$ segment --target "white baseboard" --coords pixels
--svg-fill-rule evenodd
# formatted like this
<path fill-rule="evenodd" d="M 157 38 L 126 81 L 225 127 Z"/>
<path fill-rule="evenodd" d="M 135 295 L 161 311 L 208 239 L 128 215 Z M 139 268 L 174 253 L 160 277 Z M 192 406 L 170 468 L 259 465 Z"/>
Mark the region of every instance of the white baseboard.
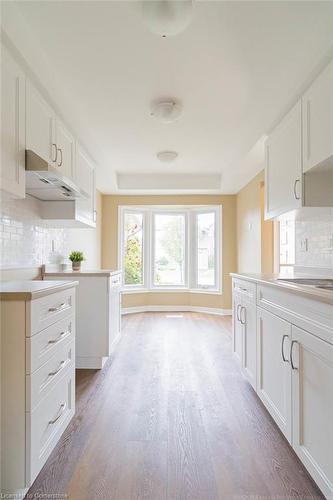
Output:
<path fill-rule="evenodd" d="M 228 316 L 232 314 L 232 309 L 212 308 L 193 306 L 182 306 L 152 305 L 148 305 L 146 306 L 140 306 L 134 307 L 122 308 L 122 315 L 137 313 L 148 312 L 197 312 L 209 314 L 213 314 L 223 316 Z"/>

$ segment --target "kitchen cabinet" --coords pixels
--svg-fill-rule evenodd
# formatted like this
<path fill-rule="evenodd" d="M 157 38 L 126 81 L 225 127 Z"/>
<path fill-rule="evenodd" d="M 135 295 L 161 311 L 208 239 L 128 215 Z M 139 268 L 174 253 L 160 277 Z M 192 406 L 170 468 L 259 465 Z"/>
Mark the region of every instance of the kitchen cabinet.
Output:
<path fill-rule="evenodd" d="M 88 271 L 82 270 L 78 272 L 45 272 L 44 279 L 49 280 L 76 280 L 80 283 L 77 292 L 76 323 L 77 327 L 76 344 L 76 368 L 101 369 L 104 365 L 120 338 L 121 330 L 121 272 L 104 270 Z"/>
<path fill-rule="evenodd" d="M 265 146 L 266 165 L 265 172 L 266 197 L 265 218 L 270 218 L 278 216 L 284 213 L 302 207 L 302 191 L 303 187 L 302 174 L 302 105 L 300 99 L 267 139 Z"/>
<path fill-rule="evenodd" d="M 258 324 L 257 349 L 257 393 L 264 404 L 289 442 L 291 442 L 291 385 L 290 381 L 291 377 L 291 370 L 288 355 L 288 350 L 291 344 L 291 324 L 265 310 L 258 308 L 257 317 Z"/>
<path fill-rule="evenodd" d="M 0 294 L 1 322 L 1 492 L 14 494 L 30 487 L 48 458 L 73 416 L 75 411 L 75 282 L 59 285 L 44 287 L 36 282 L 14 283 L 15 291 L 6 289 L 7 283 L 3 284 Z M 31 292 L 27 291 L 31 285 Z"/>
<path fill-rule="evenodd" d="M 1 132 L 1 189 L 16 198 L 25 198 L 25 76 L 18 65 L 15 61 L 6 47 L 2 44 L 1 49 Z"/>
<path fill-rule="evenodd" d="M 77 210 L 80 218 L 88 222 L 92 226 L 96 226 L 96 203 L 95 180 L 95 168 L 93 163 L 79 143 L 77 143 L 76 150 L 76 169 L 75 182 L 82 191 L 87 195 L 85 198 L 81 198 L 77 200 Z"/>
<path fill-rule="evenodd" d="M 46 101 L 31 81 L 27 80 L 26 85 L 26 149 L 31 150 L 48 162 L 56 166 L 59 155 L 57 150 L 56 137 L 56 118 L 54 110 Z"/>
<path fill-rule="evenodd" d="M 302 100 L 303 116 L 303 174 L 314 167 L 322 165 L 330 165 L 333 169 L 333 59 L 330 63 L 313 83 L 303 96 Z"/>
<path fill-rule="evenodd" d="M 56 162 L 60 173 L 65 177 L 70 179 L 74 179 L 75 175 L 75 139 L 66 127 L 58 117 L 56 120 L 56 136 L 57 158 Z"/>
<path fill-rule="evenodd" d="M 332 428 L 333 416 L 333 345 L 329 344 L 305 330 L 292 326 L 292 338 L 293 346 L 291 353 L 293 407 L 292 411 L 293 433 L 293 447 L 300 459 L 305 465 L 325 495 L 330 498 L 333 494 L 333 432 Z"/>
<path fill-rule="evenodd" d="M 243 375 L 250 383 L 256 390 L 256 367 L 257 363 L 256 354 L 256 302 L 255 287 L 247 282 L 237 281 L 233 280 L 233 351 L 235 356 L 240 364 Z"/>

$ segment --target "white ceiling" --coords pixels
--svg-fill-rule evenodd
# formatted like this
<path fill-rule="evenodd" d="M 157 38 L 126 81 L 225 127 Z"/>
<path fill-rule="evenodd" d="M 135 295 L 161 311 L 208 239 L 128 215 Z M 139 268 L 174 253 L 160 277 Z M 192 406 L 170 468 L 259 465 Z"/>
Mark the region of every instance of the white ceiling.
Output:
<path fill-rule="evenodd" d="M 117 176 L 148 174 L 221 174 L 221 193 L 235 193 L 262 168 L 263 138 L 333 54 L 333 2 L 221 2 L 195 1 L 192 24 L 181 34 L 172 38 L 162 39 L 149 31 L 142 19 L 142 6 L 140 2 L 114 1 L 26 1 L 12 2 L 4 7 L 3 23 L 7 33 L 46 88 L 62 113 L 98 164 L 98 187 L 105 193 L 120 192 L 117 186 Z M 177 122 L 170 124 L 158 123 L 149 116 L 151 101 L 161 97 L 174 97 L 183 103 L 183 114 Z M 156 153 L 161 150 L 177 151 L 180 155 L 174 163 L 164 164 L 157 160 Z"/>

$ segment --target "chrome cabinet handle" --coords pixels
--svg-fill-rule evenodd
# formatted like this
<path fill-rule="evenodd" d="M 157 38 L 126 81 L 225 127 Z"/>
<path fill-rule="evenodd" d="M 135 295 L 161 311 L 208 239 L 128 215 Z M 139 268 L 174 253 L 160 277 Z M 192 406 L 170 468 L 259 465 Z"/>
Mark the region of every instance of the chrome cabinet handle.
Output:
<path fill-rule="evenodd" d="M 52 307 L 47 310 L 50 312 L 56 312 L 62 309 L 66 306 L 66 303 L 61 303 L 60 305 L 56 307 Z"/>
<path fill-rule="evenodd" d="M 293 192 L 294 190 L 294 196 L 296 200 L 299 200 L 300 198 L 301 197 L 297 195 L 297 190 L 296 188 L 298 183 L 300 183 L 300 179 L 296 179 L 294 183 Z"/>
<path fill-rule="evenodd" d="M 62 405 L 61 403 L 60 410 L 58 416 L 54 419 L 49 421 L 49 424 L 52 425 L 58 421 L 64 412 L 67 406 L 66 402 L 65 404 L 64 402 Z"/>
<path fill-rule="evenodd" d="M 57 150 L 58 152 L 57 145 L 54 143 L 52 143 L 52 147 L 51 156 L 52 161 L 55 162 L 57 161 Z M 53 159 L 53 152 L 55 152 L 55 156 Z"/>
<path fill-rule="evenodd" d="M 242 306 L 240 312 L 240 321 L 242 325 L 245 325 L 246 323 L 246 307 L 244 306 Z M 242 315 L 243 311 L 244 313 L 243 319 L 242 320 Z"/>
<path fill-rule="evenodd" d="M 289 361 L 286 357 L 285 359 L 284 350 L 284 343 L 286 338 L 288 338 L 290 337 L 286 334 L 284 334 L 282 338 L 281 348 L 281 352 L 282 358 L 284 362 L 289 363 Z"/>
<path fill-rule="evenodd" d="M 295 340 L 292 340 L 290 350 L 290 360 L 291 366 L 293 370 L 297 370 L 298 368 L 294 365 L 292 353 L 293 353 L 293 348 L 294 344 L 295 344 L 299 343 Z"/>
<path fill-rule="evenodd" d="M 65 363 L 65 362 L 63 359 L 60 363 L 59 367 L 54 371 L 53 372 L 49 372 L 48 376 L 54 376 L 58 373 L 60 372 L 63 367 L 63 366 Z"/>
<path fill-rule="evenodd" d="M 62 332 L 61 332 L 59 336 L 55 339 L 52 339 L 47 342 L 50 344 L 55 344 L 62 340 L 63 336 L 68 334 L 70 332 L 68 331 L 64 331 Z"/>
<path fill-rule="evenodd" d="M 60 154 L 60 162 L 56 164 L 60 167 L 62 166 L 63 162 L 63 155 L 62 150 L 61 148 L 57 148 L 57 152 L 58 150 Z"/>

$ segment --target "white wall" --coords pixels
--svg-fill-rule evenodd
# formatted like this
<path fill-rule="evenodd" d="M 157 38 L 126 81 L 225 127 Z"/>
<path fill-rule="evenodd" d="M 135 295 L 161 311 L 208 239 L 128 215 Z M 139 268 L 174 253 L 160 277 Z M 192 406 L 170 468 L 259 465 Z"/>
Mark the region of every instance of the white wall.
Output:
<path fill-rule="evenodd" d="M 87 259 L 84 264 L 87 269 L 100 268 L 101 256 L 101 198 L 98 192 L 97 201 L 97 229 L 84 228 L 76 229 L 53 228 L 45 221 L 40 218 L 38 200 L 28 196 L 23 200 L 13 200 L 1 192 L 0 229 L 0 264 L 1 270 L 8 268 L 35 268 L 44 263 L 52 263 L 62 261 L 66 258 L 71 250 L 82 250 L 85 254 Z M 2 279 L 6 273 L 2 272 Z"/>

